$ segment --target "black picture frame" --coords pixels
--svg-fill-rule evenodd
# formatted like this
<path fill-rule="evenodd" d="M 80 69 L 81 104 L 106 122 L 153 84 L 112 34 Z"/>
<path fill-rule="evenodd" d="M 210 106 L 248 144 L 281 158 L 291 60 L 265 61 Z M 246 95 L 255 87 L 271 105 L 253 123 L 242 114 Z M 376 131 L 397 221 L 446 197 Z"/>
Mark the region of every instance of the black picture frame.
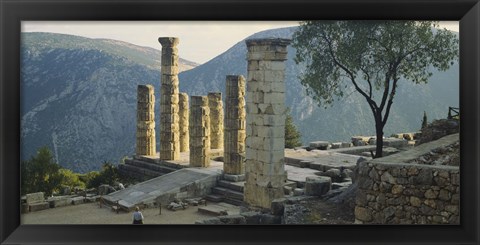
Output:
<path fill-rule="evenodd" d="M 420 1 L 402 0 L 298 0 L 247 0 L 163 0 L 117 1 L 101 0 L 0 0 L 1 27 L 0 32 L 0 79 L 0 244 L 196 244 L 360 244 L 479 244 L 480 173 L 479 168 L 479 124 L 480 12 L 479 0 L 424 0 Z M 20 147 L 20 22 L 31 20 L 253 20 L 303 20 L 308 19 L 393 19 L 460 20 L 460 75 L 461 141 L 461 225 L 423 225 L 419 226 L 355 225 L 346 226 L 342 225 L 220 226 L 171 225 L 146 225 L 142 226 L 120 225 L 20 225 L 19 165 Z"/>

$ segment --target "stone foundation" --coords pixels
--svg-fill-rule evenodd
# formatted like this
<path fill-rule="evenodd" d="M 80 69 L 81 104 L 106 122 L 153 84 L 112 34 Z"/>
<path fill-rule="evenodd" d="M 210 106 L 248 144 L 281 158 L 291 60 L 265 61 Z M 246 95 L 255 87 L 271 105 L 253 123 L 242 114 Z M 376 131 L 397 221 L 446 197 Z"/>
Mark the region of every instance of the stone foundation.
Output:
<path fill-rule="evenodd" d="M 191 96 L 190 118 L 189 122 L 190 150 L 190 166 L 195 167 L 208 167 L 210 163 L 210 110 L 208 106 L 208 98 L 205 96 Z"/>
<path fill-rule="evenodd" d="M 161 37 L 158 39 L 162 46 L 161 69 L 161 82 L 160 121 L 160 160 L 177 160 L 179 157 L 180 148 L 179 131 L 179 109 L 178 105 L 179 101 L 179 95 L 178 64 L 178 50 L 176 47 L 180 39 L 173 37 Z"/>
<path fill-rule="evenodd" d="M 245 170 L 244 159 L 245 161 L 245 149 L 246 127 L 245 94 L 245 77 L 230 75 L 226 77 L 226 88 L 225 111 L 224 148 L 224 173 L 231 175 L 239 175 L 244 174 Z"/>
<path fill-rule="evenodd" d="M 245 186 L 245 201 L 251 205 L 266 208 L 270 208 L 272 200 L 283 197 L 284 193 L 283 187 L 286 180 L 286 173 L 284 167 L 284 156 L 285 110 L 285 62 L 287 58 L 287 46 L 291 40 L 283 39 L 252 39 L 246 41 L 248 52 L 247 56 L 248 64 L 247 92 L 246 109 L 247 114 L 246 123 L 247 137 L 246 141 Z"/>
<path fill-rule="evenodd" d="M 224 115 L 223 110 L 222 93 L 208 93 L 208 97 L 210 112 L 210 119 L 211 123 L 210 128 L 210 140 L 211 144 L 210 145 L 211 149 L 223 149 L 224 145 Z"/>
<path fill-rule="evenodd" d="M 188 95 L 185 93 L 179 93 L 179 136 L 180 152 L 187 152 L 189 149 L 189 120 Z"/>
<path fill-rule="evenodd" d="M 136 155 L 144 155 L 151 156 L 156 155 L 156 145 L 154 105 L 155 105 L 154 89 L 152 85 L 138 85 L 137 92 L 137 122 L 136 145 Z"/>

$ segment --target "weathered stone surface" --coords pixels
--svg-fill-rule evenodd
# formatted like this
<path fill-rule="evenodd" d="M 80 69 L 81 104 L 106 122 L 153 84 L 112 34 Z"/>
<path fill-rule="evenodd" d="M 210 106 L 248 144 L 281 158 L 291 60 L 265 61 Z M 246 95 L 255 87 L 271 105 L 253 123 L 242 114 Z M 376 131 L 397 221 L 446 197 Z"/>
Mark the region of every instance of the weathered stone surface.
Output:
<path fill-rule="evenodd" d="M 26 194 L 26 203 L 29 204 L 33 203 L 44 202 L 45 200 L 44 193 L 42 192 L 38 192 L 36 193 L 32 193 Z"/>
<path fill-rule="evenodd" d="M 316 142 L 311 142 L 309 143 L 309 147 L 314 149 L 327 150 L 329 147 L 330 143 L 327 141 L 314 141 Z"/>
<path fill-rule="evenodd" d="M 205 96 L 192 96 L 191 100 L 189 129 L 190 145 L 190 166 L 195 167 L 208 167 L 210 163 L 210 110 L 208 106 L 208 98 Z"/>
<path fill-rule="evenodd" d="M 136 145 L 136 155 L 143 155 L 152 156 L 156 155 L 156 146 L 154 106 L 155 104 L 154 87 L 151 85 L 138 85 L 137 90 L 137 122 Z"/>
<path fill-rule="evenodd" d="M 370 210 L 365 208 L 356 206 L 355 209 L 355 215 L 356 219 L 358 219 L 364 222 L 368 222 L 372 220 L 372 214 Z"/>
<path fill-rule="evenodd" d="M 245 80 L 243 76 L 238 76 L 230 75 L 226 77 L 226 87 L 224 131 L 224 173 L 233 175 L 244 174 L 245 170 L 245 165 L 244 167 L 246 144 L 245 140 L 246 136 L 246 123 L 245 119 L 246 115 L 245 106 Z"/>
<path fill-rule="evenodd" d="M 246 142 L 246 161 L 245 165 L 246 179 L 244 192 L 245 202 L 253 206 L 269 208 L 273 200 L 284 196 L 283 186 L 286 179 L 286 173 L 284 169 L 284 156 L 285 100 L 285 92 L 281 89 L 272 91 L 273 84 L 279 84 L 284 88 L 284 67 L 283 63 L 287 56 L 287 46 L 290 41 L 285 39 L 252 39 L 246 41 L 248 52 L 247 56 L 248 64 L 246 110 L 247 114 L 246 123 L 246 132 L 248 136 Z"/>
<path fill-rule="evenodd" d="M 73 197 L 75 198 L 71 198 L 71 204 L 76 205 L 84 203 L 85 199 L 85 197 Z"/>
<path fill-rule="evenodd" d="M 160 160 L 178 160 L 180 151 L 179 128 L 179 92 L 178 88 L 179 84 L 178 75 L 178 51 L 176 46 L 179 42 L 179 39 L 175 37 L 161 37 L 158 39 L 162 46 L 161 86 L 160 107 Z"/>
<path fill-rule="evenodd" d="M 189 149 L 189 107 L 188 94 L 184 93 L 179 93 L 179 138 L 180 152 L 187 152 Z"/>
<path fill-rule="evenodd" d="M 208 105 L 210 109 L 210 123 L 211 121 L 210 130 L 210 145 L 211 149 L 223 149 L 224 145 L 224 115 L 223 110 L 222 93 L 208 93 L 207 98 L 208 96 Z"/>
<path fill-rule="evenodd" d="M 331 190 L 331 178 L 329 177 L 324 176 L 321 176 L 317 177 L 308 177 L 306 178 L 305 189 L 305 193 L 306 195 L 315 196 L 321 196 L 325 194 L 329 191 Z"/>
<path fill-rule="evenodd" d="M 271 211 L 273 215 L 283 215 L 284 209 L 284 207 L 286 200 L 285 198 L 279 198 L 281 199 L 276 199 L 272 201 L 271 206 Z"/>
<path fill-rule="evenodd" d="M 48 209 L 50 208 L 50 206 L 48 202 L 42 201 L 44 202 L 37 202 L 31 203 L 29 204 L 29 208 L 30 212 L 33 212 Z"/>
<path fill-rule="evenodd" d="M 49 204 L 50 208 L 54 208 L 59 207 L 66 206 L 71 204 L 71 198 L 69 197 L 64 196 L 62 197 L 53 197 L 48 199 Z"/>

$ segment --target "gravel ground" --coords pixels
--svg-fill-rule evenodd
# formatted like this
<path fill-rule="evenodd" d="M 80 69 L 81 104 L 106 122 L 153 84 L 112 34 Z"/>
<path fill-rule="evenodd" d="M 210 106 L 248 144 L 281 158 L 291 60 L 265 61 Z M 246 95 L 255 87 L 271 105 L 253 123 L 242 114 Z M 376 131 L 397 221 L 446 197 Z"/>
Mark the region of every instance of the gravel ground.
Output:
<path fill-rule="evenodd" d="M 115 213 L 110 208 L 104 207 L 100 208 L 98 204 L 94 203 L 87 204 L 75 205 L 50 209 L 24 214 L 21 215 L 21 224 L 131 224 L 132 220 L 133 212 L 126 213 L 126 212 Z M 198 212 L 198 207 L 191 206 L 184 210 L 172 211 L 168 210 L 164 207 L 162 207 L 162 214 L 159 215 L 159 208 L 154 208 L 142 210 L 145 224 L 194 224 L 196 220 L 211 218 L 214 216 L 203 214 Z"/>

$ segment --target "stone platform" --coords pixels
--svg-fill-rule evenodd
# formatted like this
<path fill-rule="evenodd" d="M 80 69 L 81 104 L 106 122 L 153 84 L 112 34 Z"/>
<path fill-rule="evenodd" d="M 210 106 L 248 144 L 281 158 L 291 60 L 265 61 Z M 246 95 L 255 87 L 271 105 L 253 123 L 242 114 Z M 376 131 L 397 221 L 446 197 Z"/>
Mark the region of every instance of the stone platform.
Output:
<path fill-rule="evenodd" d="M 132 210 L 136 205 L 145 206 L 154 206 L 160 204 L 165 205 L 176 199 L 181 199 L 205 196 L 209 193 L 212 187 L 216 186 L 217 182 L 222 172 L 216 168 L 185 168 L 149 180 L 110 194 L 102 197 L 105 202 L 112 205 L 118 203 L 124 210 Z"/>
<path fill-rule="evenodd" d="M 344 168 L 353 170 L 356 165 L 357 161 L 361 158 L 368 159 L 372 158 L 340 153 L 336 150 L 316 150 L 308 151 L 304 149 L 292 150 L 294 149 L 285 149 L 285 164 L 286 164 L 303 168 L 307 168 L 314 169 L 320 171 L 325 171 L 332 168 Z M 361 148 L 359 147 L 351 147 L 354 148 Z"/>

